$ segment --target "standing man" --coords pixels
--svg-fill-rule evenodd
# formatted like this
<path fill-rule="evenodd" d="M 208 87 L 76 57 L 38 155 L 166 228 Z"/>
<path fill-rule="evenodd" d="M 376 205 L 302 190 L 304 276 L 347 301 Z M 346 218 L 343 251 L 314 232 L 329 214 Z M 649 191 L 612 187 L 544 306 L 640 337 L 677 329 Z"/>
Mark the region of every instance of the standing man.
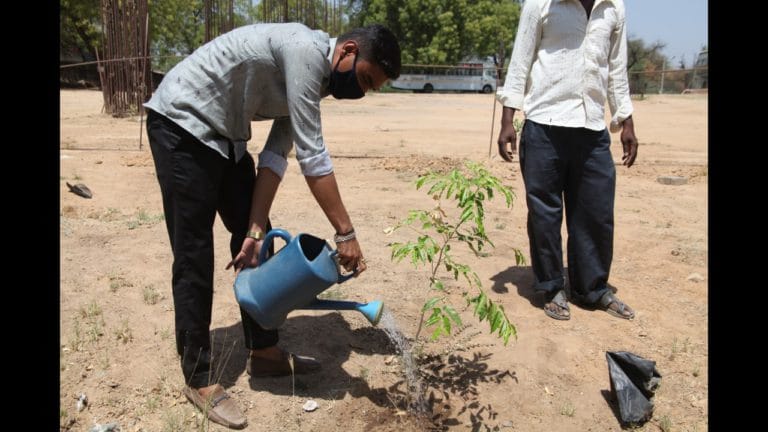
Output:
<path fill-rule="evenodd" d="M 530 249 L 536 291 L 545 293 L 544 311 L 550 317 L 561 320 L 570 319 L 563 268 L 561 230 L 563 207 L 565 203 L 567 230 L 568 276 L 572 301 L 601 308 L 612 315 L 626 319 L 634 319 L 634 311 L 617 298 L 607 284 L 613 253 L 614 204 L 616 173 L 610 150 L 611 138 L 605 126 L 604 106 L 607 99 L 612 115 L 610 132 L 622 131 L 620 137 L 623 147 L 622 164 L 630 168 L 636 159 L 638 143 L 634 131 L 627 75 L 627 42 L 624 4 L 622 0 L 529 0 L 524 4 L 505 84 L 496 97 L 504 106 L 498 143 L 500 156 L 511 163 L 516 147 L 516 133 L 513 124 L 514 113 L 522 108 L 526 118 L 521 135 L 519 156 L 526 192 Z"/>
<path fill-rule="evenodd" d="M 310 189 L 336 233 L 335 238 L 340 264 L 348 271 L 364 272 L 366 265 L 349 216 L 341 199 L 330 158 L 321 129 L 320 100 L 331 93 L 336 99 L 357 99 L 400 75 L 400 46 L 391 31 L 379 25 L 355 29 L 335 39 L 297 23 L 248 25 L 229 32 L 200 47 L 167 73 L 151 100 L 146 103 L 148 135 L 162 195 L 165 218 L 173 253 L 172 280 L 177 348 L 186 384 L 184 394 L 212 421 L 234 428 L 244 428 L 248 422 L 237 404 L 214 379 L 211 372 L 210 330 L 214 273 L 213 224 L 217 212 L 230 234 L 231 260 L 226 268 L 241 269 L 258 265 L 258 252 L 269 226 L 268 214 L 287 166 L 287 156 L 295 143 L 297 161 Z M 321 368 L 315 359 L 293 355 L 278 347 L 277 330 L 264 330 L 241 309 L 245 345 L 250 351 L 246 370 L 253 377 L 308 373 Z M 261 120 L 273 120 L 271 131 L 256 164 L 245 147 L 251 136 L 250 122 Z"/>

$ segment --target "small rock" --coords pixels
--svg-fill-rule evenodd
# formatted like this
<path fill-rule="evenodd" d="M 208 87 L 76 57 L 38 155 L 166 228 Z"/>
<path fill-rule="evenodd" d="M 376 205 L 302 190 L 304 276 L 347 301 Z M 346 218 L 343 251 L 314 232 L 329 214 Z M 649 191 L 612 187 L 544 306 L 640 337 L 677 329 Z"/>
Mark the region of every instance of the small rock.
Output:
<path fill-rule="evenodd" d="M 317 409 L 318 407 L 318 403 L 312 400 L 307 400 L 309 401 L 306 401 L 302 408 L 307 412 L 311 412 Z"/>
<path fill-rule="evenodd" d="M 389 355 L 384 361 L 385 364 L 388 365 L 392 363 L 395 359 L 395 356 L 393 355 Z"/>
<path fill-rule="evenodd" d="M 683 185 L 687 183 L 687 179 L 685 177 L 677 176 L 659 176 L 657 179 L 658 182 L 665 185 Z"/>
<path fill-rule="evenodd" d="M 78 398 L 78 400 L 76 404 L 76 408 L 78 412 L 81 412 L 88 404 L 88 400 L 87 396 L 83 393 L 81 393 Z"/>
<path fill-rule="evenodd" d="M 94 164 L 102 164 L 103 162 L 104 161 L 98 160 L 94 162 L 96 163 Z"/>
<path fill-rule="evenodd" d="M 687 278 L 688 281 L 697 282 L 699 282 L 704 281 L 704 277 L 698 273 L 691 273 Z"/>
<path fill-rule="evenodd" d="M 696 397 L 697 396 L 691 395 L 690 398 L 690 403 L 692 407 L 699 408 L 703 406 L 703 404 L 704 400 L 701 400 Z"/>
<path fill-rule="evenodd" d="M 118 432 L 120 429 L 118 424 L 116 423 L 110 423 L 102 425 L 97 423 L 88 431 L 91 432 Z"/>
<path fill-rule="evenodd" d="M 503 422 L 501 426 L 507 428 L 513 427 L 513 421 L 509 420 L 508 420 L 504 422 Z"/>

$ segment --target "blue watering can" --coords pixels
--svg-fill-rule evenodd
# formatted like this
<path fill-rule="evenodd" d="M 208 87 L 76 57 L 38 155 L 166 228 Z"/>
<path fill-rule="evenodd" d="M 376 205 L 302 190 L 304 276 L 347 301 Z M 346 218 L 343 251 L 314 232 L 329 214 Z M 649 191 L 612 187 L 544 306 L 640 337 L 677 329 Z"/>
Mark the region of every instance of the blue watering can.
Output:
<path fill-rule="evenodd" d="M 281 229 L 272 229 L 265 237 L 259 255 L 259 267 L 242 269 L 236 278 L 234 286 L 236 300 L 245 311 L 265 329 L 277 329 L 285 320 L 289 312 L 299 309 L 336 310 L 358 310 L 374 325 L 378 325 L 384 304 L 380 301 L 366 303 L 320 300 L 315 297 L 336 283 L 342 283 L 353 277 L 356 273 L 342 274 L 336 257 L 337 251 L 331 249 L 325 240 L 303 233 L 292 238 L 289 233 Z M 275 237 L 282 238 L 287 244 L 274 255 L 267 259 L 267 252 Z"/>

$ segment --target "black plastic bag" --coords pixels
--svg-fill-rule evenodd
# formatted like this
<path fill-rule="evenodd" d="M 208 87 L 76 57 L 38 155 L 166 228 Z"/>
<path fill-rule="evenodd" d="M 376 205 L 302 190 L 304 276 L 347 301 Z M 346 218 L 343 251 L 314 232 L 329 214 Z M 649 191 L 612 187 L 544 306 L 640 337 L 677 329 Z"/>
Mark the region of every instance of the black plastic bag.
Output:
<path fill-rule="evenodd" d="M 654 408 L 651 400 L 660 382 L 661 376 L 655 366 L 655 361 L 645 359 L 632 353 L 631 352 L 606 352 L 606 358 L 608 363 L 611 386 L 611 392 L 618 402 L 621 423 L 626 424 L 641 424 L 650 419 Z"/>

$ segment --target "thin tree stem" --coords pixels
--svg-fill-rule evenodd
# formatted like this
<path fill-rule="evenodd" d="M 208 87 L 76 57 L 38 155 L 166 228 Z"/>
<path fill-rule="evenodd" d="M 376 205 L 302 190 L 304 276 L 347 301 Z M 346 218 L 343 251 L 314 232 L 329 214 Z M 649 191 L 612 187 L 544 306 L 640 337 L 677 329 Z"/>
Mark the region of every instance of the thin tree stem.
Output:
<path fill-rule="evenodd" d="M 447 245 L 455 236 L 458 231 L 459 227 L 465 222 L 460 221 L 454 229 L 445 239 L 443 244 L 439 251 L 438 258 L 432 265 L 432 273 L 430 281 L 433 281 L 441 263 L 443 259 L 444 250 Z M 426 310 L 422 309 L 419 321 L 419 325 L 416 332 L 414 340 L 418 341 L 423 325 Z"/>

